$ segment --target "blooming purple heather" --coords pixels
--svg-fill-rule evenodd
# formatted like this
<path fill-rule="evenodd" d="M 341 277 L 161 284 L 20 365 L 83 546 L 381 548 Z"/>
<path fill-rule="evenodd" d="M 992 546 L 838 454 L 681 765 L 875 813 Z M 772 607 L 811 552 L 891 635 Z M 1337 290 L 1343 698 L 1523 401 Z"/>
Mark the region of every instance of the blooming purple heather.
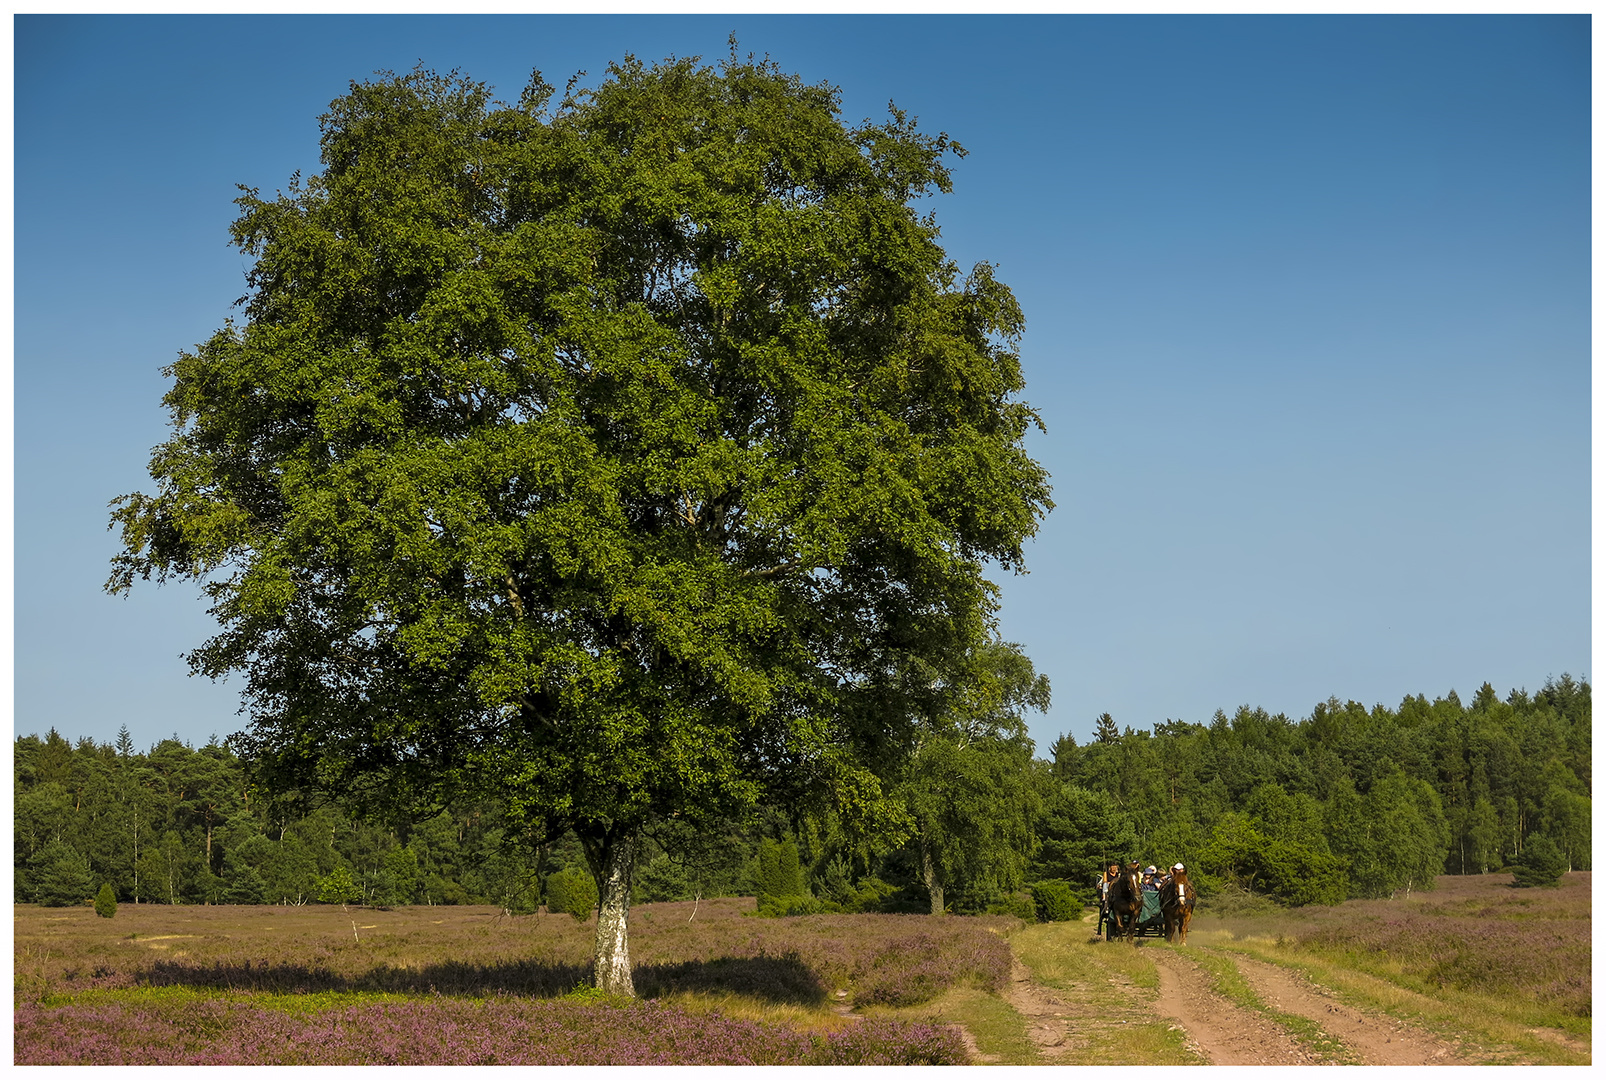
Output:
<path fill-rule="evenodd" d="M 267 908 L 124 906 L 113 923 L 88 910 L 16 908 L 14 1052 L 18 1064 L 963 1064 L 967 1053 L 953 1028 L 874 1017 L 843 1025 L 827 1001 L 896 1006 L 921 1003 L 958 984 L 1000 989 L 1010 969 L 1006 919 L 883 915 L 837 915 L 779 919 L 750 918 L 750 898 L 638 906 L 631 920 L 636 990 L 647 1000 L 627 1002 L 554 1001 L 586 981 L 592 928 L 566 917 L 499 918 L 492 909 L 435 907 L 347 913 L 333 907 Z M 680 1007 L 672 999 L 680 993 L 728 994 L 757 1004 L 802 1007 L 816 1031 Z M 355 993 L 396 995 L 381 1003 L 322 1002 L 307 995 Z"/>
<path fill-rule="evenodd" d="M 608 1064 L 757 1065 L 964 1064 L 967 1052 L 955 1031 L 926 1024 L 873 1020 L 821 1035 L 711 1014 L 694 1014 L 655 1002 L 577 1005 L 564 1002 L 500 1001 L 425 1001 L 344 1007 L 300 1016 L 236 1001 L 215 1001 L 175 1008 L 139 1008 L 116 1004 L 49 1008 L 35 1004 L 20 1005 L 15 1014 L 15 1059 L 18 1064 L 185 1064 L 368 1065 L 501 1064 L 513 1065 Z"/>

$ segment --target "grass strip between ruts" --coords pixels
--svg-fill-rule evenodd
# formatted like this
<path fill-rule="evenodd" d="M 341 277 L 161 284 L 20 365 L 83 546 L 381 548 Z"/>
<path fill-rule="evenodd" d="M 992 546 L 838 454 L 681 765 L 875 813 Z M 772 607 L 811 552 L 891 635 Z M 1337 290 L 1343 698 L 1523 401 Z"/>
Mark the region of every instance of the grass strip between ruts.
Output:
<path fill-rule="evenodd" d="M 1051 989 L 1084 1017 L 1071 1032 L 1084 1044 L 1073 1057 L 1064 1057 L 1056 1063 L 1071 1065 L 1118 1065 L 1140 1060 L 1149 1065 L 1203 1065 L 1203 1059 L 1189 1048 L 1182 1028 L 1157 1018 L 1150 1007 L 1159 989 L 1158 973 L 1151 959 L 1123 942 L 1106 942 L 1091 935 L 1092 925 L 1086 921 L 1040 924 L 1026 928 L 1011 937 L 1011 946 L 1036 983 Z"/>
<path fill-rule="evenodd" d="M 1362 1065 L 1362 1061 L 1353 1049 L 1308 1018 L 1285 1012 L 1266 1003 L 1247 981 L 1231 958 L 1199 949 L 1190 949 L 1186 957 L 1204 970 L 1216 993 L 1239 1006 L 1258 1012 L 1287 1031 L 1324 1065 Z"/>
<path fill-rule="evenodd" d="M 1301 972 L 1343 1003 L 1363 1011 L 1380 1012 L 1414 1024 L 1450 1042 L 1469 1059 L 1492 1064 L 1513 1063 L 1517 1054 L 1526 1055 L 1534 1064 L 1575 1065 L 1591 1063 L 1592 1054 L 1534 1036 L 1531 1031 L 1538 1021 L 1529 1002 L 1502 1002 L 1490 997 L 1444 989 L 1431 996 L 1373 970 L 1360 970 L 1311 950 L 1292 945 L 1253 939 L 1214 940 L 1211 946 Z M 1567 1023 L 1555 1025 L 1587 1042 L 1590 1037 L 1588 1019 L 1564 1018 Z"/>

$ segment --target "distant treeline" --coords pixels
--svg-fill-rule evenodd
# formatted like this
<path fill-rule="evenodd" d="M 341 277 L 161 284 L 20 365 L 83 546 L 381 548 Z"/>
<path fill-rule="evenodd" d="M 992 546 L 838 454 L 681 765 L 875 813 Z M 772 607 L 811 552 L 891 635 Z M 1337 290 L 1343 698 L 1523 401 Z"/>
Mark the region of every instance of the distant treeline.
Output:
<path fill-rule="evenodd" d="M 1291 903 L 1332 902 L 1430 886 L 1436 874 L 1477 874 L 1506 867 L 1541 835 L 1562 851 L 1571 869 L 1590 869 L 1591 803 L 1591 712 L 1589 684 L 1564 675 L 1534 694 L 1514 690 L 1503 702 L 1486 682 L 1467 705 L 1453 692 L 1433 702 L 1415 695 L 1393 709 L 1329 700 L 1300 722 L 1245 707 L 1230 717 L 1218 712 L 1209 726 L 1167 722 L 1148 732 L 1120 731 L 1106 714 L 1094 741 L 1085 747 L 1064 736 L 1053 746 L 1053 775 L 1060 780 L 1065 818 L 1046 822 L 1039 830 L 1049 848 L 1054 834 L 1097 836 L 1105 847 L 1130 848 L 1188 864 L 1208 881 L 1233 881 Z M 1091 847 L 1070 842 L 1074 854 L 1090 854 Z"/>
<path fill-rule="evenodd" d="M 1032 912 L 1035 883 L 1064 882 L 1082 897 L 1106 860 L 1182 861 L 1206 892 L 1237 885 L 1297 905 L 1431 887 L 1434 874 L 1500 870 L 1541 835 L 1579 869 L 1590 868 L 1590 687 L 1565 675 L 1534 694 L 1514 690 L 1503 702 L 1486 683 L 1472 699 L 1409 697 L 1394 710 L 1329 700 L 1300 722 L 1247 707 L 1203 725 L 1166 721 L 1150 731 L 1121 730 L 1106 713 L 1088 746 L 1062 736 L 1043 761 L 1019 735 L 948 744 L 895 782 L 911 809 L 912 833 L 890 845 L 849 839 L 830 821 L 808 821 L 770 806 L 709 836 L 670 820 L 655 832 L 637 870 L 638 901 L 758 894 L 766 914 L 832 910 L 926 910 L 933 891 L 948 910 Z M 30 734 L 15 740 L 15 900 L 74 904 L 109 882 L 124 903 L 492 903 L 522 913 L 581 892 L 586 862 L 572 836 L 539 845 L 508 836 L 496 804 L 470 801 L 383 823 L 353 818 L 332 800 L 261 792 L 226 744 L 191 747 L 174 738 L 137 753 L 125 728 L 114 745 Z"/>

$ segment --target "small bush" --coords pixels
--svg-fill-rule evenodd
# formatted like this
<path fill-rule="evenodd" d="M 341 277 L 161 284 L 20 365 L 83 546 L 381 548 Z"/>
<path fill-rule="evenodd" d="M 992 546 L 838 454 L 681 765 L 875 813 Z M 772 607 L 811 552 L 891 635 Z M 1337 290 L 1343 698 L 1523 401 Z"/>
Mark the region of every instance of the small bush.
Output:
<path fill-rule="evenodd" d="M 1545 836 L 1531 836 L 1528 841 L 1523 852 L 1515 858 L 1509 868 L 1513 874 L 1515 887 L 1555 887 L 1567 867 L 1566 856 Z"/>
<path fill-rule="evenodd" d="M 426 877 L 425 892 L 428 903 L 443 905 L 459 905 L 469 903 L 470 898 L 465 888 L 457 882 L 445 878 L 438 874 L 431 874 Z"/>
<path fill-rule="evenodd" d="M 765 895 L 757 898 L 758 902 L 757 913 L 760 917 L 773 918 L 841 912 L 840 904 L 804 895 L 780 896 Z"/>
<path fill-rule="evenodd" d="M 856 886 L 852 886 L 837 900 L 843 911 L 851 913 L 872 913 L 881 911 L 890 898 L 898 892 L 897 887 L 879 878 L 872 876 L 861 879 Z"/>
<path fill-rule="evenodd" d="M 1035 914 L 1038 922 L 1050 922 L 1071 921 L 1078 917 L 1084 904 L 1083 900 L 1066 882 L 1058 880 L 1046 880 L 1029 886 L 1035 906 Z"/>
<path fill-rule="evenodd" d="M 985 914 L 1014 916 L 1029 924 L 1036 921 L 1036 907 L 1032 892 L 1025 890 L 997 897 L 985 906 Z"/>
<path fill-rule="evenodd" d="M 346 865 L 337 866 L 327 877 L 320 880 L 318 884 L 317 899 L 324 903 L 339 903 L 343 904 L 362 900 L 362 889 Z"/>
<path fill-rule="evenodd" d="M 117 909 L 116 894 L 109 883 L 104 883 L 94 901 L 94 908 L 98 916 L 108 919 L 114 917 Z"/>
<path fill-rule="evenodd" d="M 796 914 L 814 914 L 826 909 L 809 895 L 803 881 L 799 852 L 795 842 L 789 839 L 780 842 L 765 839 L 760 842 L 757 858 L 756 895 L 758 915 L 765 917 L 777 917 Z"/>
<path fill-rule="evenodd" d="M 1337 905 L 1345 900 L 1350 890 L 1350 881 L 1345 860 L 1331 854 L 1293 843 L 1267 842 L 1264 846 L 1249 853 L 1244 859 L 1256 875 L 1256 883 L 1280 902 L 1290 906 L 1302 906 L 1310 904 Z"/>
<path fill-rule="evenodd" d="M 596 884 L 589 872 L 577 867 L 569 867 L 554 874 L 547 879 L 547 909 L 553 913 L 568 913 L 577 920 L 583 921 L 590 916 L 597 907 L 599 896 Z"/>

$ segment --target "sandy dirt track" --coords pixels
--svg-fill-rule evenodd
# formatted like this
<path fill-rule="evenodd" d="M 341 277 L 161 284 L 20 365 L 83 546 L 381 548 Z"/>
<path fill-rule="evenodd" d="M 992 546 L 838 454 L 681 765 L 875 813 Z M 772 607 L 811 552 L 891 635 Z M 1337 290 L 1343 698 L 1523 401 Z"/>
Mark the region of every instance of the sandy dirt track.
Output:
<path fill-rule="evenodd" d="M 1213 991 L 1207 972 L 1189 958 L 1187 949 L 1145 948 L 1160 978 L 1158 995 L 1149 1007 L 1159 1017 L 1182 1029 L 1188 1049 L 1211 1065 L 1322 1065 L 1325 1058 L 1260 1010 L 1239 1006 Z M 1372 1014 L 1342 1003 L 1297 972 L 1243 956 L 1232 956 L 1243 977 L 1262 1001 L 1275 1010 L 1314 1021 L 1325 1034 L 1345 1045 L 1362 1065 L 1431 1065 L 1460 1063 L 1452 1046 L 1391 1016 Z M 1087 1006 L 1067 1001 L 1054 991 L 1031 981 L 1030 971 L 1017 960 L 1003 996 L 1024 1020 L 1028 1035 L 1045 1064 L 1077 1064 L 1080 1051 L 1089 1045 L 1089 1031 L 1112 1021 Z M 974 1061 L 988 1063 L 997 1059 L 980 1053 L 967 1036 Z M 1131 1000 L 1132 986 L 1115 987 Z"/>
<path fill-rule="evenodd" d="M 1413 1065 L 1446 1064 L 1455 1060 L 1451 1046 L 1394 1018 L 1367 1014 L 1341 1003 L 1297 973 L 1275 965 L 1236 956 L 1238 969 L 1265 1003 L 1276 1009 L 1314 1021 L 1328 1033 L 1346 1044 L 1366 1065 Z"/>
<path fill-rule="evenodd" d="M 1320 1063 L 1291 1034 L 1258 1012 L 1235 1005 L 1210 991 L 1208 979 L 1200 969 L 1172 951 L 1155 949 L 1152 953 L 1159 973 L 1159 996 L 1154 1007 L 1159 1014 L 1177 1022 L 1185 1031 L 1189 1045 L 1212 1065 L 1311 1065 Z"/>
<path fill-rule="evenodd" d="M 1059 1063 L 1088 1043 L 1085 1035 L 1077 1032 L 1093 1019 L 1092 1010 L 1066 1002 L 1052 991 L 1031 981 L 1029 970 L 1017 959 L 1013 962 L 1011 983 L 1004 993 L 1005 1000 L 1025 1019 L 1028 1034 L 1045 1063 Z"/>

